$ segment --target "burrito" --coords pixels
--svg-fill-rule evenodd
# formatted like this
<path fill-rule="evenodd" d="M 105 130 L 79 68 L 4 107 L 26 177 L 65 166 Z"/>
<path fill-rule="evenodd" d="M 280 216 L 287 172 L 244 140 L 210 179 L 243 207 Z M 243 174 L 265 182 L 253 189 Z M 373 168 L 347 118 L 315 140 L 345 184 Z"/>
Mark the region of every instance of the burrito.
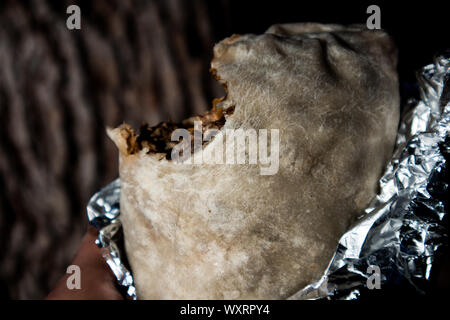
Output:
<path fill-rule="evenodd" d="M 211 68 L 212 75 L 225 87 L 226 97 L 214 100 L 211 111 L 178 123 L 164 122 L 152 127 L 145 125 L 137 131 L 125 124 L 107 132 L 119 149 L 121 189 L 120 206 L 126 252 L 140 299 L 285 299 L 321 277 L 332 257 L 340 237 L 358 217 L 377 192 L 377 183 L 392 153 L 399 119 L 399 96 L 396 69 L 396 49 L 390 37 L 382 30 L 368 30 L 362 25 L 341 26 L 310 23 L 272 25 L 264 34 L 233 35 L 215 45 Z"/>

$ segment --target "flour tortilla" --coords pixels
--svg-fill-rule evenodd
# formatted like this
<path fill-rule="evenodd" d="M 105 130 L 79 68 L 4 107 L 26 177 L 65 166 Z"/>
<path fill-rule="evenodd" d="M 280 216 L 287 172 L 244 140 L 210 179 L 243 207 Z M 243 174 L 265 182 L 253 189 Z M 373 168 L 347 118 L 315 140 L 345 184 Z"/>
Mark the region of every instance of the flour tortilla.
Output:
<path fill-rule="evenodd" d="M 280 142 L 278 172 L 273 175 L 260 175 L 260 165 L 181 165 L 145 148 L 131 153 L 130 144 L 134 143 L 130 129 L 124 126 L 107 131 L 120 150 L 121 212 L 126 250 L 140 299 L 284 299 L 321 277 L 335 251 L 339 238 L 376 194 L 378 181 L 392 152 L 399 118 L 399 98 L 396 68 L 396 48 L 386 32 L 368 30 L 364 27 L 298 23 L 272 26 L 262 35 L 235 35 L 216 44 L 211 66 L 216 78 L 227 88 L 227 97 L 217 105 L 223 108 L 235 107 L 220 130 L 243 128 L 278 129 Z M 212 148 L 222 141 L 214 139 L 203 148 Z"/>

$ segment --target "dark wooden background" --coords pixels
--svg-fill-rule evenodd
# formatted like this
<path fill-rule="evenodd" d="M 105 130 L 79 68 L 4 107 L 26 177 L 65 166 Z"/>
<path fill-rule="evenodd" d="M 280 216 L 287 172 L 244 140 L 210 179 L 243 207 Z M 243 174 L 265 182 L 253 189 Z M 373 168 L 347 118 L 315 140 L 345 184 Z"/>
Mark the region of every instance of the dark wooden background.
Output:
<path fill-rule="evenodd" d="M 261 33 L 274 23 L 308 21 L 331 23 L 366 23 L 366 7 L 373 2 L 337 3 L 294 1 L 168 0 L 94 0 L 90 1 L 30 0 L 25 1 L 1 0 L 0 6 L 0 294 L 2 298 L 27 299 L 44 297 L 63 273 L 74 254 L 86 226 L 85 205 L 90 196 L 117 176 L 117 152 L 105 133 L 105 126 L 115 126 L 125 121 L 136 127 L 145 121 L 152 125 L 164 120 L 179 120 L 210 108 L 212 98 L 223 96 L 223 89 L 213 80 L 208 71 L 214 43 L 233 33 Z M 447 10 L 440 9 L 440 5 L 428 3 L 419 8 L 408 2 L 399 6 L 376 1 L 382 9 L 382 27 L 392 34 L 400 49 L 399 71 L 403 83 L 414 82 L 414 70 L 431 62 L 433 54 L 448 47 L 445 25 Z M 70 32 L 66 27 L 66 7 L 75 3 L 81 7 L 82 30 Z"/>

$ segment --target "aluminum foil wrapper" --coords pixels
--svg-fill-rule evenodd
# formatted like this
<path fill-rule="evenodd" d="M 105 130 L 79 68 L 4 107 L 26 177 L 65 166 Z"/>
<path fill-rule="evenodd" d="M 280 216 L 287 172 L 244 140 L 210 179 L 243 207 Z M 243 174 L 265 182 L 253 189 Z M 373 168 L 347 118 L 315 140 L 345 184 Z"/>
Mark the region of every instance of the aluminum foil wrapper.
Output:
<path fill-rule="evenodd" d="M 288 299 L 356 299 L 369 289 L 376 290 L 378 281 L 379 288 L 403 287 L 421 294 L 425 292 L 431 276 L 431 270 L 441 248 L 448 244 L 447 231 L 443 224 L 446 197 L 449 187 L 447 177 L 450 167 L 447 162 L 450 157 L 450 53 L 436 57 L 434 63 L 423 68 L 418 74 L 418 81 L 421 97 L 419 101 L 410 100 L 407 104 L 399 128 L 394 154 L 380 181 L 380 192 L 371 202 L 358 220 L 340 239 L 333 257 L 320 280 L 307 286 Z M 101 248 L 105 259 L 129 298 L 137 299 L 132 275 L 128 267 L 124 250 L 122 226 L 119 219 L 120 209 L 120 180 L 118 179 L 94 195 L 88 203 L 87 210 L 90 223 L 100 231 L 96 244 Z M 369 282 L 376 285 L 368 287 Z"/>
<path fill-rule="evenodd" d="M 117 179 L 92 196 L 87 205 L 88 222 L 99 230 L 99 234 L 96 243 L 101 249 L 102 255 L 117 279 L 118 284 L 122 287 L 128 298 L 135 300 L 137 299 L 133 276 L 129 270 L 124 249 L 122 224 L 119 219 L 120 211 L 120 179 Z"/>

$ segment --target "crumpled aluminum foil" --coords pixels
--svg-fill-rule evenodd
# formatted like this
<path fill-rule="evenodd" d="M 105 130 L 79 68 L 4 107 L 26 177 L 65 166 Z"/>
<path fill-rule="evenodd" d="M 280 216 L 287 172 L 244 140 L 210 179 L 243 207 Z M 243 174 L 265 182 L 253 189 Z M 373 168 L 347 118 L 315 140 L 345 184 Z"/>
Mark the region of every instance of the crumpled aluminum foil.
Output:
<path fill-rule="evenodd" d="M 117 179 L 92 196 L 87 205 L 88 222 L 99 230 L 99 234 L 96 243 L 101 249 L 102 254 L 117 280 L 118 284 L 125 289 L 127 297 L 133 300 L 137 300 L 136 291 L 134 284 L 134 279 L 127 265 L 126 256 L 124 252 L 122 224 L 119 219 L 120 211 L 120 179 Z"/>
<path fill-rule="evenodd" d="M 330 264 L 320 280 L 307 286 L 288 299 L 356 299 L 368 290 L 368 281 L 372 281 L 374 266 L 378 268 L 378 277 L 381 289 L 399 286 L 424 294 L 431 275 L 431 269 L 441 247 L 448 244 L 447 232 L 442 222 L 446 214 L 444 202 L 449 186 L 443 175 L 450 169 L 446 160 L 450 154 L 450 53 L 436 58 L 434 63 L 423 68 L 418 74 L 418 80 L 421 96 L 421 101 L 409 101 L 399 127 L 395 151 L 384 175 L 380 180 L 380 192 L 372 201 L 361 217 L 341 238 Z M 129 298 L 137 299 L 132 275 L 128 268 L 123 245 L 123 234 L 119 218 L 120 210 L 120 180 L 117 179 L 92 197 L 88 203 L 87 210 L 90 223 L 100 231 L 96 243 L 101 248 L 106 261 L 115 275 L 119 284 L 124 287 Z"/>

